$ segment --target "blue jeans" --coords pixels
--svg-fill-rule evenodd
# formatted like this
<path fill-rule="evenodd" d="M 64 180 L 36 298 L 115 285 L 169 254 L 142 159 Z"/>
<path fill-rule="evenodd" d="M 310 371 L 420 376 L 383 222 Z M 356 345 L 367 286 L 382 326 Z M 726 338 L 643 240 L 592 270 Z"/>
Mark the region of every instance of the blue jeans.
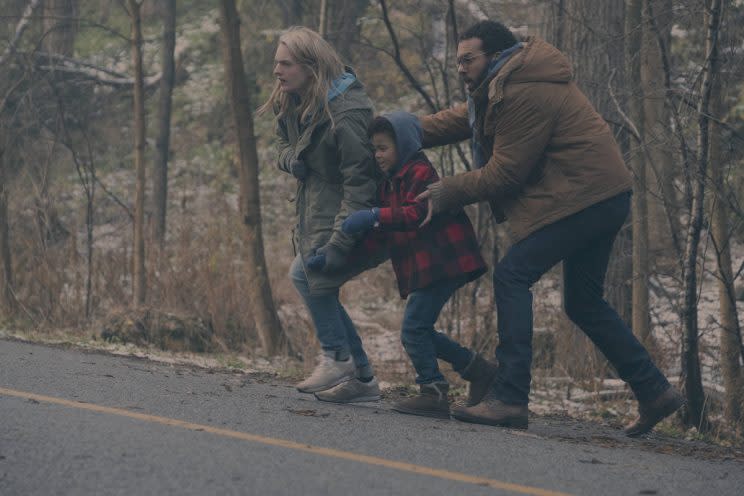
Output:
<path fill-rule="evenodd" d="M 401 341 L 412 362 L 417 374 L 416 379 L 416 384 L 426 384 L 434 382 L 444 382 L 445 380 L 438 367 L 437 358 L 442 359 L 452 364 L 455 371 L 460 372 L 467 367 L 473 357 L 473 353 L 451 339 L 445 334 L 434 330 L 434 326 L 444 305 L 456 290 L 466 282 L 466 276 L 460 278 L 438 281 L 427 287 L 413 292 L 408 297 L 403 319 Z"/>
<path fill-rule="evenodd" d="M 499 375 L 494 385 L 496 397 L 507 404 L 528 404 L 531 376 L 533 318 L 531 286 L 558 262 L 563 261 L 564 283 L 564 304 L 567 315 L 597 346 L 615 368 L 622 379 L 628 383 L 639 401 L 650 401 L 670 387 L 668 381 L 652 361 L 646 350 L 619 316 L 603 298 L 603 285 L 613 243 L 628 214 L 631 193 L 622 193 L 536 231 L 513 246 L 494 269 L 494 288 L 498 321 L 499 341 L 496 353 L 499 364 Z"/>
<path fill-rule="evenodd" d="M 354 360 L 359 378 L 372 376 L 373 372 L 359 336 L 354 325 L 339 300 L 339 290 L 319 295 L 311 295 L 305 271 L 299 254 L 294 260 L 290 268 L 289 274 L 293 283 L 303 300 L 309 312 L 316 329 L 316 334 L 323 351 L 334 355 L 337 360 L 344 360 L 351 356 Z"/>

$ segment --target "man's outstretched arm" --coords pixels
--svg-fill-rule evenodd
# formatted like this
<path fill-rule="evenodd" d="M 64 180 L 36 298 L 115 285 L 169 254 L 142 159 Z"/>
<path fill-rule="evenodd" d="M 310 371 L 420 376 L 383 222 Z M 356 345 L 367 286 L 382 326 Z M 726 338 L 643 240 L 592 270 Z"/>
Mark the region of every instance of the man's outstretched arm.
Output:
<path fill-rule="evenodd" d="M 470 138 L 472 134 L 468 119 L 467 103 L 463 103 L 455 105 L 451 108 L 443 110 L 434 114 L 423 116 L 419 119 L 423 129 L 423 147 L 427 148 L 457 143 Z"/>

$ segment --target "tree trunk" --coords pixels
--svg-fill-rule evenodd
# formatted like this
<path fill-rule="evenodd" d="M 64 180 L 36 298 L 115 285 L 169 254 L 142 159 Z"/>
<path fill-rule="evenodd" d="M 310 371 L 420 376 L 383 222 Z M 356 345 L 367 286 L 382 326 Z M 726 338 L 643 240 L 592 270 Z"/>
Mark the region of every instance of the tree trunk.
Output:
<path fill-rule="evenodd" d="M 684 416 L 686 424 L 706 431 L 709 427 L 705 410 L 705 398 L 702 386 L 699 352 L 697 297 L 698 290 L 697 269 L 698 248 L 704 217 L 703 208 L 708 161 L 710 130 L 709 110 L 713 83 L 719 75 L 718 41 L 721 17 L 721 0 L 708 0 L 704 20 L 706 27 L 706 60 L 703 66 L 702 93 L 698 107 L 697 169 L 694 173 L 694 191 L 684 259 L 684 297 L 682 313 L 684 334 L 682 364 L 682 377 L 687 398 L 687 406 Z"/>
<path fill-rule="evenodd" d="M 629 119 L 635 125 L 637 134 L 636 139 L 630 140 L 630 158 L 629 163 L 634 173 L 634 193 L 632 199 L 632 237 L 633 241 L 632 254 L 633 267 L 632 290 L 632 327 L 641 342 L 648 347 L 652 347 L 652 338 L 650 324 L 648 279 L 649 275 L 647 187 L 646 164 L 643 152 L 644 121 L 643 104 L 644 95 L 640 80 L 642 25 L 642 0 L 628 0 L 626 14 L 625 44 L 626 52 L 626 87 L 629 93 L 628 106 Z"/>
<path fill-rule="evenodd" d="M 279 7 L 282 12 L 283 26 L 286 27 L 302 23 L 303 13 L 304 13 L 303 2 L 302 0 L 279 0 L 278 3 Z"/>
<path fill-rule="evenodd" d="M 240 20 L 233 0 L 220 0 L 220 19 L 223 42 L 223 58 L 226 80 L 235 127 L 239 154 L 240 211 L 244 225 L 244 236 L 247 260 L 246 264 L 249 294 L 247 296 L 264 353 L 271 355 L 277 353 L 283 332 L 274 304 L 264 255 L 261 222 L 258 158 L 251 111 L 251 101 L 243 65 L 240 41 Z"/>
<path fill-rule="evenodd" d="M 564 17 L 566 0 L 545 0 L 541 6 L 541 10 L 543 14 L 540 35 L 547 41 L 560 50 L 564 50 L 564 36 L 565 24 Z"/>
<path fill-rule="evenodd" d="M 657 34 L 650 29 L 649 14 L 649 3 L 653 3 L 655 22 L 666 47 L 670 47 L 672 20 L 672 0 L 643 0 L 643 14 L 644 18 L 641 78 L 644 94 L 644 140 L 650 167 L 648 188 L 652 194 L 648 196 L 649 201 L 650 249 L 661 254 L 671 254 L 677 257 L 681 256 L 682 246 L 680 235 L 683 231 L 680 223 L 680 208 L 678 194 L 674 185 L 675 171 L 670 143 L 674 139 L 669 135 L 670 119 L 669 111 L 665 104 L 666 96 L 665 77 Z"/>
<path fill-rule="evenodd" d="M 563 50 L 573 62 L 574 75 L 577 83 L 601 115 L 610 125 L 622 148 L 627 149 L 627 139 L 621 124 L 621 118 L 607 88 L 610 83 L 623 106 L 625 102 L 617 90 L 624 82 L 625 53 L 623 43 L 625 27 L 625 0 L 563 0 L 563 10 L 557 18 L 563 21 L 561 26 L 555 26 L 556 32 L 561 32 Z M 608 269 L 606 287 L 607 300 L 627 323 L 631 323 L 632 289 L 632 254 L 631 229 L 623 228 L 618 235 Z"/>
<path fill-rule="evenodd" d="M 42 42 L 42 47 L 45 52 L 67 56 L 73 56 L 74 44 L 78 28 L 77 15 L 77 0 L 44 0 L 43 17 L 43 22 L 44 36 Z"/>
<path fill-rule="evenodd" d="M 363 16 L 369 4 L 369 0 L 336 0 L 332 3 L 331 0 L 326 0 L 335 15 L 326 18 L 328 32 L 324 35 L 334 46 L 345 63 L 354 65 L 355 60 L 355 56 L 358 52 L 355 45 L 359 40 L 361 28 L 359 22 L 359 18 Z"/>
<path fill-rule="evenodd" d="M 744 378 L 740 361 L 740 349 L 741 331 L 736 303 L 732 265 L 731 246 L 733 234 L 730 230 L 725 192 L 722 134 L 721 129 L 711 122 L 710 128 L 710 141 L 709 162 L 711 182 L 716 196 L 713 201 L 711 228 L 712 243 L 716 254 L 717 264 L 717 281 L 719 296 L 721 367 L 725 390 L 724 409 L 724 417 L 731 427 L 740 433 L 744 428 Z M 720 74 L 713 82 L 711 91 L 710 114 L 715 119 L 724 120 L 726 113 L 723 105 L 722 82 Z"/>
<path fill-rule="evenodd" d="M 146 296 L 145 247 L 144 237 L 145 177 L 145 164 L 144 160 L 145 146 L 145 118 L 143 80 L 142 45 L 142 39 L 140 10 L 141 3 L 136 0 L 128 0 L 128 6 L 131 19 L 131 37 L 132 61 L 134 68 L 134 119 L 133 123 L 135 156 L 134 161 L 136 177 L 133 248 L 133 303 L 135 307 L 144 305 Z"/>
<path fill-rule="evenodd" d="M 174 84 L 175 64 L 174 58 L 175 42 L 176 10 L 176 0 L 163 0 L 163 10 L 162 14 L 163 22 L 162 75 L 160 82 L 160 89 L 158 113 L 158 135 L 156 141 L 156 156 L 154 170 L 153 204 L 154 208 L 154 236 L 162 250 L 165 241 L 168 181 L 169 142 L 170 134 L 172 94 Z"/>
<path fill-rule="evenodd" d="M 5 171 L 4 150 L 0 148 L 0 255 L 2 274 L 2 280 L 0 280 L 0 304 L 2 305 L 3 315 L 7 317 L 14 315 L 15 307 L 13 293 L 13 283 L 12 262 L 10 246 L 10 232 L 9 225 L 7 176 Z"/>
<path fill-rule="evenodd" d="M 564 0 L 552 6 L 549 30 L 554 42 L 559 42 L 563 52 L 571 59 L 576 82 L 603 118 L 608 121 L 616 136 L 625 139 L 618 124 L 621 120 L 615 104 L 610 97 L 608 89 L 609 82 L 615 89 L 625 84 L 624 67 L 625 56 L 623 43 L 625 27 L 625 0 L 608 0 L 600 2 L 593 0 Z M 616 238 L 607 273 L 605 287 L 605 298 L 625 322 L 630 323 L 632 296 L 631 288 L 632 272 L 632 249 L 629 226 L 623 228 Z M 593 345 L 580 333 L 574 333 L 573 347 L 588 356 L 592 375 L 607 374 L 606 362 Z M 574 367 L 569 367 L 582 377 L 586 372 L 586 366 Z"/>
<path fill-rule="evenodd" d="M 328 13 L 328 0 L 320 0 L 319 19 L 319 25 L 318 32 L 324 39 L 327 35 Z"/>

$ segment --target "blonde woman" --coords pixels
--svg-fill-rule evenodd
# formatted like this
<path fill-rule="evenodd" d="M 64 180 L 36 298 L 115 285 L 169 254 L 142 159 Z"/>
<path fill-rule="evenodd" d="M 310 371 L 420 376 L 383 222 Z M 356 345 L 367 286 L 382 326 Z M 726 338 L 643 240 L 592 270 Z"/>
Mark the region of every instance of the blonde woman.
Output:
<path fill-rule="evenodd" d="M 319 400 L 338 402 L 373 401 L 379 399 L 379 387 L 355 327 L 339 300 L 339 287 L 364 268 L 349 263 L 349 253 L 358 240 L 341 230 L 341 224 L 351 212 L 372 207 L 379 178 L 366 132 L 374 111 L 362 85 L 350 68 L 344 66 L 335 50 L 318 33 L 303 27 L 292 27 L 281 35 L 276 52 L 274 71 L 276 82 L 272 93 L 260 112 L 271 110 L 276 114 L 279 148 L 278 168 L 297 179 L 296 210 L 297 222 L 292 236 L 296 257 L 291 265 L 290 276 L 311 315 L 322 350 L 319 363 L 310 376 L 296 386 L 299 391 L 316 395 Z"/>

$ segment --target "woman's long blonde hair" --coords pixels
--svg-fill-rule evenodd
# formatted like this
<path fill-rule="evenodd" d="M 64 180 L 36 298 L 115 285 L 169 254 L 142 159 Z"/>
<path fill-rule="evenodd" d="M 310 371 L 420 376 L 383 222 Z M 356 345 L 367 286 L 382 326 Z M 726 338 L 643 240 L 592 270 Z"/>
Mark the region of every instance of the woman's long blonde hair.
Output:
<path fill-rule="evenodd" d="M 344 65 L 334 48 L 315 31 L 301 26 L 292 26 L 279 37 L 279 43 L 285 45 L 293 59 L 307 70 L 311 76 L 308 88 L 301 96 L 299 104 L 289 95 L 281 90 L 279 81 L 276 82 L 271 94 L 266 102 L 259 108 L 258 112 L 262 113 L 278 108 L 277 119 L 286 116 L 289 110 L 297 108 L 302 122 L 314 123 L 324 115 L 330 116 L 328 108 L 327 94 L 334 80 L 344 73 Z"/>

